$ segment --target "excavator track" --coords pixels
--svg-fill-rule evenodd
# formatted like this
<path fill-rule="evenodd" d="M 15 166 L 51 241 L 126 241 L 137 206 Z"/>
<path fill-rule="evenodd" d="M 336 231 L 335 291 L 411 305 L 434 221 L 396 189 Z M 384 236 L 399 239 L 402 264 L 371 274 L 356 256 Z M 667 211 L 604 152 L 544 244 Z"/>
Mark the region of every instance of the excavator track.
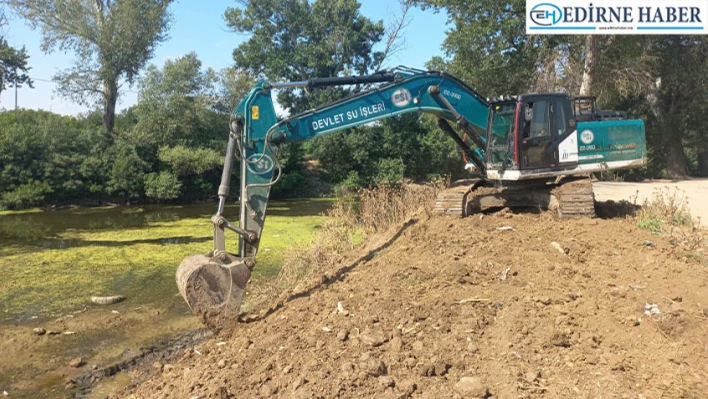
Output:
<path fill-rule="evenodd" d="M 450 187 L 438 194 L 434 209 L 435 213 L 465 217 L 478 212 L 507 207 L 514 208 L 538 208 L 547 210 L 556 211 L 560 218 L 595 217 L 594 200 L 594 195 L 590 178 L 584 177 L 565 177 L 555 184 L 546 184 L 540 181 L 512 185 L 507 187 L 492 187 L 481 179 L 470 179 L 453 182 Z"/>
<path fill-rule="evenodd" d="M 455 215 L 463 217 L 467 216 L 466 211 L 469 194 L 481 183 L 483 182 L 482 179 L 466 179 L 453 182 L 449 187 L 438 194 L 435 201 L 434 212 L 438 214 Z"/>
<path fill-rule="evenodd" d="M 557 211 L 559 217 L 564 218 L 588 217 L 592 218 L 596 216 L 595 209 L 595 199 L 591 180 L 588 176 L 581 178 L 567 178 L 561 181 L 560 185 L 552 191 L 552 195 L 556 198 L 558 205 Z"/>

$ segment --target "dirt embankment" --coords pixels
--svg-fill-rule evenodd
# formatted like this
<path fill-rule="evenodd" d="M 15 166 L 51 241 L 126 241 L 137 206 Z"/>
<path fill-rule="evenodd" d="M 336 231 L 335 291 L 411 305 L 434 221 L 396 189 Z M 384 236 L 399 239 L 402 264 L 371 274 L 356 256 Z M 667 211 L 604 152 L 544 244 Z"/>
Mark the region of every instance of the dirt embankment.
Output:
<path fill-rule="evenodd" d="M 463 219 L 444 217 L 413 221 L 355 253 L 347 254 L 327 273 L 248 317 L 230 337 L 216 338 L 185 352 L 180 361 L 164 366 L 138 387 L 117 396 L 144 398 L 247 398 L 270 397 L 297 398 L 401 398 L 489 397 L 500 398 L 708 398 L 708 271 L 705 260 L 685 256 L 667 240 L 638 229 L 630 220 L 556 220 L 548 214 L 497 214 Z M 645 315 L 645 304 L 655 304 L 659 314 Z"/>

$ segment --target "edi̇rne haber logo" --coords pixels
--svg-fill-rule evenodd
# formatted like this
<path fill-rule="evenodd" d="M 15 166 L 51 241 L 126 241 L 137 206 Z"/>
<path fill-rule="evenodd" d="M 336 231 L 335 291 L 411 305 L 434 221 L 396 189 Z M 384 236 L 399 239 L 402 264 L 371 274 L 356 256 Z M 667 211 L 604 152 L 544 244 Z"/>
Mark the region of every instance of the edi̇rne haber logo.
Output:
<path fill-rule="evenodd" d="M 619 2 L 615 0 L 600 0 L 583 2 L 582 0 L 553 0 L 552 2 L 540 0 L 526 0 L 526 34 L 678 34 L 708 34 L 708 0 L 673 0 L 669 3 L 665 0 L 626 0 Z"/>

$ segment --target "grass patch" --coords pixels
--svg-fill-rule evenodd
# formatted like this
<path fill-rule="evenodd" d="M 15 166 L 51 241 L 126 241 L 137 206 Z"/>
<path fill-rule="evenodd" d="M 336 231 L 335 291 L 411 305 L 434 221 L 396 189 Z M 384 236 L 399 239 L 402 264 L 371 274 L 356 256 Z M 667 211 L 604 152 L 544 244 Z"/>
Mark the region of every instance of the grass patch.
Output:
<path fill-rule="evenodd" d="M 3 313 L 0 323 L 22 322 L 33 316 L 49 317 L 67 310 L 79 308 L 93 295 L 126 295 L 131 306 L 168 301 L 178 292 L 174 275 L 177 267 L 184 257 L 199 253 L 205 253 L 212 249 L 212 228 L 209 218 L 216 208 L 211 204 L 177 207 L 119 207 L 99 209 L 88 208 L 34 213 L 17 212 L 7 213 L 0 218 L 0 239 L 4 243 L 0 249 L 0 309 Z M 258 260 L 253 276 L 254 280 L 275 276 L 279 273 L 285 248 L 308 241 L 314 231 L 318 230 L 325 220 L 321 213 L 331 206 L 333 200 L 312 200 L 273 201 L 261 242 Z M 233 234 L 226 240 L 230 250 L 237 251 L 237 237 Z M 236 219 L 238 214 L 237 206 L 228 206 L 226 214 Z"/>
<path fill-rule="evenodd" d="M 698 258 L 702 264 L 702 252 L 705 248 L 705 239 L 700 226 L 700 220 L 696 220 L 691 216 L 686 196 L 680 189 L 667 187 L 663 189 L 655 190 L 651 199 L 645 200 L 643 205 L 636 215 L 637 226 L 647 230 L 656 235 L 668 236 L 670 243 L 688 251 L 692 260 Z"/>

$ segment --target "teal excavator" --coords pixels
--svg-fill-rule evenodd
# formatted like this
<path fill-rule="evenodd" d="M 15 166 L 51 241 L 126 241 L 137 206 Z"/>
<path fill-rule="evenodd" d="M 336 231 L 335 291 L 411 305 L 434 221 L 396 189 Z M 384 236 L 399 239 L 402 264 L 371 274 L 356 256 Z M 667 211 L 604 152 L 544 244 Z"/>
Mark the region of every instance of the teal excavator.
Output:
<path fill-rule="evenodd" d="M 435 208 L 437 212 L 463 216 L 491 208 L 507 206 L 533 207 L 555 210 L 560 217 L 594 216 L 594 197 L 589 177 L 592 172 L 641 167 L 647 163 L 644 124 L 642 120 L 629 120 L 624 112 L 596 110 L 594 97 L 571 98 L 560 93 L 526 94 L 489 99 L 484 97 L 458 79 L 445 73 L 398 67 L 392 70 L 364 76 L 316 78 L 305 81 L 279 83 L 259 82 L 237 106 L 232 117 L 222 177 L 218 192 L 219 201 L 216 213 L 213 217 L 214 245 L 212 252 L 188 257 L 179 266 L 176 277 L 180 292 L 193 312 L 210 328 L 218 330 L 236 324 L 247 283 L 254 267 L 265 220 L 270 190 L 282 175 L 277 149 L 281 144 L 307 140 L 345 129 L 412 112 L 430 113 L 438 118 L 438 125 L 460 148 L 467 169 L 477 177 L 453 184 L 438 197 Z M 358 85 L 366 89 L 339 101 L 281 119 L 276 114 L 272 98 L 272 90 L 292 88 L 308 89 L 342 85 Z M 237 224 L 224 214 L 235 159 L 240 161 L 240 216 Z M 226 247 L 226 231 L 234 232 L 238 237 L 238 252 L 229 252 Z"/>

